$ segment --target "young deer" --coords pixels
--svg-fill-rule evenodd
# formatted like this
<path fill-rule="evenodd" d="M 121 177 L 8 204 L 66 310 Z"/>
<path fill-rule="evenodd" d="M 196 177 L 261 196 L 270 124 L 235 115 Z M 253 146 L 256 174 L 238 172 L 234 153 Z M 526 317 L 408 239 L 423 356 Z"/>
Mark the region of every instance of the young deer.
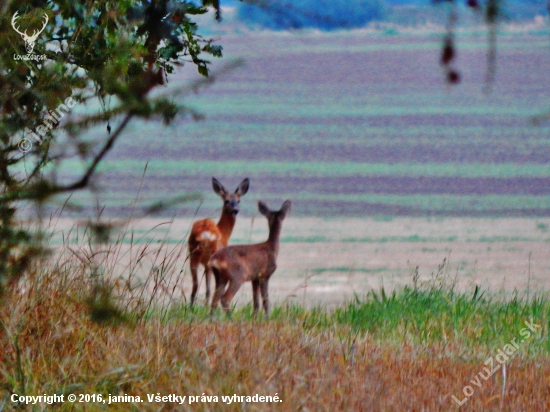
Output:
<path fill-rule="evenodd" d="M 198 278 L 197 274 L 199 263 L 205 267 L 206 300 L 207 305 L 210 297 L 210 281 L 211 271 L 207 265 L 210 258 L 216 251 L 226 246 L 233 230 L 239 209 L 240 198 L 246 194 L 249 188 L 249 179 L 245 178 L 239 185 L 234 193 L 228 193 L 220 182 L 216 179 L 212 178 L 213 191 L 220 196 L 224 202 L 220 219 L 216 225 L 213 220 L 207 219 L 201 220 L 194 223 L 189 237 L 188 243 L 190 258 L 190 264 L 193 286 L 191 297 L 191 305 L 194 304 L 198 288 Z"/>
<path fill-rule="evenodd" d="M 264 309 L 267 317 L 269 313 L 268 284 L 271 275 L 276 271 L 276 262 L 279 249 L 279 240 L 283 221 L 290 210 L 291 202 L 286 200 L 279 211 L 271 211 L 266 204 L 260 201 L 258 204 L 259 212 L 268 219 L 269 235 L 267 241 L 258 244 L 229 246 L 220 250 L 213 254 L 209 262 L 209 266 L 213 272 L 215 278 L 216 286 L 211 308 L 211 313 L 213 314 L 220 300 L 225 311 L 229 316 L 230 304 L 231 300 L 244 282 L 251 281 L 253 290 L 254 315 L 258 312 L 259 304 L 258 292 L 261 291 Z M 228 283 L 227 290 L 224 289 Z"/>

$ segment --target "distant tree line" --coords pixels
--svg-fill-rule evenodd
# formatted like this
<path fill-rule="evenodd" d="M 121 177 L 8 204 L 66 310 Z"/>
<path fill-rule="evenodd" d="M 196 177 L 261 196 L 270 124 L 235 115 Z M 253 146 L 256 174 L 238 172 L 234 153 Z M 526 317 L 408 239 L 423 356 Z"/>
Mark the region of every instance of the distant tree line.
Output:
<path fill-rule="evenodd" d="M 502 19 L 531 18 L 538 14 L 548 14 L 549 0 L 382 0 L 294 0 L 290 1 L 278 0 L 247 0 L 236 2 L 238 17 L 244 22 L 255 26 L 273 30 L 283 30 L 303 28 L 314 28 L 322 30 L 330 30 L 362 27 L 372 21 L 381 21 L 389 18 L 391 6 L 429 6 L 442 3 L 461 5 L 482 11 L 490 15 L 496 9 Z"/>
<path fill-rule="evenodd" d="M 322 0 L 294 0 L 290 1 L 253 0 L 239 3 L 238 15 L 241 20 L 272 30 L 281 30 L 305 28 L 316 28 L 324 30 L 331 30 L 343 28 L 354 28 L 361 27 L 373 20 L 383 20 L 386 15 L 386 4 L 384 0 L 346 0 L 342 1 Z"/>

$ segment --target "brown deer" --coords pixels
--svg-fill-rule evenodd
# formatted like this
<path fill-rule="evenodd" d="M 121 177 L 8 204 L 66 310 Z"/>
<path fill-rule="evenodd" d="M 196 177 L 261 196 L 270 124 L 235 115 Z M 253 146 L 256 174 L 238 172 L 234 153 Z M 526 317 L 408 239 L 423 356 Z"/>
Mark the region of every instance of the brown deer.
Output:
<path fill-rule="evenodd" d="M 269 313 L 268 283 L 271 276 L 276 270 L 276 264 L 279 248 L 279 240 L 283 222 L 291 207 L 291 201 L 286 200 L 279 211 L 271 211 L 264 202 L 258 202 L 259 212 L 268 219 L 269 235 L 267 241 L 258 244 L 229 246 L 218 251 L 210 258 L 209 265 L 214 275 L 216 286 L 211 308 L 211 315 L 216 309 L 220 298 L 224 310 L 230 315 L 230 304 L 231 300 L 244 282 L 252 281 L 254 314 L 258 312 L 259 304 L 258 292 L 261 292 L 264 310 L 267 317 Z"/>
<path fill-rule="evenodd" d="M 194 304 L 198 288 L 198 278 L 197 273 L 199 264 L 203 265 L 205 269 L 204 273 L 206 288 L 206 303 L 207 305 L 210 297 L 210 285 L 211 271 L 207 265 L 210 258 L 216 251 L 226 246 L 233 230 L 239 209 L 240 198 L 246 194 L 249 188 L 249 179 L 245 178 L 239 185 L 234 193 L 227 192 L 221 183 L 217 179 L 212 178 L 213 189 L 223 200 L 223 204 L 221 216 L 217 224 L 213 220 L 207 219 L 201 220 L 194 223 L 189 236 L 188 245 L 190 257 L 190 266 L 193 284 L 191 299 L 191 305 Z"/>

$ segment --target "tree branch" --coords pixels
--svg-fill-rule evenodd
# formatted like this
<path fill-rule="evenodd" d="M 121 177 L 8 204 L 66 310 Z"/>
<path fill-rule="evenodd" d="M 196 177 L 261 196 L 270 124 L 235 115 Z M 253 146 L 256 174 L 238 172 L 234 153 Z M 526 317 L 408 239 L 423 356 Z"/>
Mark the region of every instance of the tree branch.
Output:
<path fill-rule="evenodd" d="M 44 199 L 60 193 L 83 189 L 88 185 L 89 181 L 99 164 L 105 156 L 112 148 L 115 142 L 123 130 L 127 125 L 134 115 L 132 111 L 126 114 L 123 120 L 106 142 L 101 150 L 94 158 L 86 171 L 79 180 L 71 184 L 62 186 L 56 185 L 43 187 L 45 193 L 40 193 L 42 190 L 33 190 L 25 192 L 15 192 L 0 196 L 0 203 L 7 203 L 18 200 L 40 199 Z"/>
<path fill-rule="evenodd" d="M 55 187 L 53 194 L 61 193 L 67 191 L 78 190 L 86 187 L 90 179 L 98 165 L 104 157 L 112 148 L 115 142 L 121 133 L 133 116 L 133 112 L 128 112 L 125 117 L 121 123 L 117 128 L 111 137 L 108 139 L 103 148 L 96 156 L 93 160 L 85 174 L 84 174 L 80 180 L 70 185 L 64 186 L 59 186 Z"/>

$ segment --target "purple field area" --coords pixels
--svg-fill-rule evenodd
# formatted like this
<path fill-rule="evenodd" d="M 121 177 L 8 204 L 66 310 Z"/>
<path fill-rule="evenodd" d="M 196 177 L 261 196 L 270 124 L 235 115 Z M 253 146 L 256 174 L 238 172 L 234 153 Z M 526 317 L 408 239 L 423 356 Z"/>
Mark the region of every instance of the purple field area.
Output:
<path fill-rule="evenodd" d="M 106 205 L 105 215 L 125 217 L 141 185 L 140 204 L 170 198 L 176 195 L 199 192 L 204 195 L 203 214 L 217 214 L 217 197 L 211 192 L 210 179 L 213 175 L 233 187 L 246 175 L 251 179 L 251 197 L 278 202 L 290 197 L 295 203 L 295 216 L 433 215 L 442 216 L 550 216 L 550 122 L 533 125 L 532 119 L 550 109 L 550 70 L 550 53 L 548 36 L 503 31 L 498 40 L 496 78 L 487 94 L 487 45 L 484 33 L 459 34 L 457 68 L 463 77 L 460 86 L 446 86 L 439 60 L 442 33 L 388 36 L 358 31 L 328 34 L 300 33 L 268 33 L 224 36 L 219 40 L 224 46 L 224 63 L 242 58 L 243 66 L 225 73 L 220 62 L 213 65 L 216 82 L 196 95 L 173 95 L 174 99 L 205 115 L 200 123 L 181 118 L 166 129 L 159 123 L 133 122 L 106 161 L 99 179 L 99 202 Z M 197 77 L 185 69 L 168 84 L 167 94 Z M 198 203 L 174 206 L 165 213 L 185 217 L 196 211 Z M 250 216 L 255 210 L 254 202 L 243 205 L 243 213 Z M 72 199 L 81 206 L 90 201 L 83 196 Z M 77 166 L 66 169 L 65 178 L 69 178 Z M 142 184 L 141 177 L 146 161 L 149 166 Z"/>
<path fill-rule="evenodd" d="M 166 128 L 159 122 L 132 121 L 106 160 L 95 181 L 96 195 L 74 194 L 63 213 L 62 230 L 74 226 L 74 217 L 93 216 L 100 210 L 102 217 L 132 218 L 137 230 L 118 242 L 123 251 L 138 248 L 155 250 L 163 245 L 178 255 L 179 284 L 187 295 L 191 284 L 185 262 L 187 235 L 194 219 L 219 217 L 221 202 L 211 189 L 212 175 L 232 191 L 245 176 L 250 178 L 250 190 L 241 202 L 241 211 L 230 243 L 240 244 L 266 240 L 268 223 L 258 213 L 256 203 L 260 198 L 276 209 L 287 199 L 292 200 L 292 211 L 283 228 L 280 257 L 273 285 L 274 301 L 332 304 L 376 288 L 408 285 L 417 269 L 421 280 L 429 280 L 446 261 L 449 276 L 456 276 L 459 287 L 467 289 L 480 285 L 492 290 L 548 290 L 550 230 L 550 122 L 531 123 L 550 108 L 550 61 L 549 36 L 510 32 L 499 35 L 497 70 L 491 93 L 486 93 L 486 37 L 482 34 L 459 34 L 457 68 L 462 74 L 462 83 L 455 87 L 446 86 L 439 62 L 441 33 L 388 36 L 360 31 L 345 33 L 265 33 L 222 37 L 226 62 L 241 58 L 245 64 L 227 73 L 220 62 L 212 66 L 217 82 L 196 94 L 178 95 L 176 91 L 198 77 L 186 69 L 175 76 L 163 92 L 205 116 L 199 123 L 182 117 Z M 176 203 L 159 214 L 146 215 L 147 206 L 195 192 L 203 199 Z M 74 177 L 81 166 L 76 161 L 63 170 L 62 179 Z M 122 253 L 121 267 L 131 268 L 133 255 Z M 239 294 L 240 303 L 249 301 L 248 293 Z M 148 276 L 147 264 L 138 273 Z M 60 235 L 52 244 L 62 246 Z"/>

